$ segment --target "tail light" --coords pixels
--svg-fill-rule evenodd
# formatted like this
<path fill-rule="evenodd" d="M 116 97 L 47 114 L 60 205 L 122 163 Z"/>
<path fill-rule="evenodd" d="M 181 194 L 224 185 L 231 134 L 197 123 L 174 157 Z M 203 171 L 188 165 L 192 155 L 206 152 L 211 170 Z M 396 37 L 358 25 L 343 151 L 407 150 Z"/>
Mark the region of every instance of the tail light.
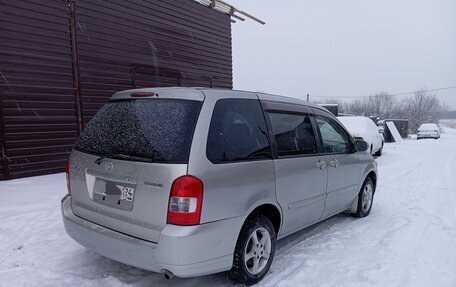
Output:
<path fill-rule="evenodd" d="M 203 194 L 203 183 L 199 178 L 187 175 L 178 178 L 173 182 L 169 202 L 167 222 L 170 224 L 186 226 L 200 224 Z"/>
<path fill-rule="evenodd" d="M 70 181 L 70 176 L 69 172 L 70 168 L 70 161 L 68 160 L 65 167 L 66 175 L 67 188 L 68 194 L 71 194 Z"/>

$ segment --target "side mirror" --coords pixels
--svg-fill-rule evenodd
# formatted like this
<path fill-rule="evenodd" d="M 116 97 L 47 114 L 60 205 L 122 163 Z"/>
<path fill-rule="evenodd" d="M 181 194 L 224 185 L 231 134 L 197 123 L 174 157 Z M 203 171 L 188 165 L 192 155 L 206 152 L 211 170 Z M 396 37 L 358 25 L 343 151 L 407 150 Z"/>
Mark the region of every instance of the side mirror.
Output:
<path fill-rule="evenodd" d="M 364 152 L 368 150 L 368 143 L 364 141 L 356 141 L 356 151 L 360 152 Z"/>

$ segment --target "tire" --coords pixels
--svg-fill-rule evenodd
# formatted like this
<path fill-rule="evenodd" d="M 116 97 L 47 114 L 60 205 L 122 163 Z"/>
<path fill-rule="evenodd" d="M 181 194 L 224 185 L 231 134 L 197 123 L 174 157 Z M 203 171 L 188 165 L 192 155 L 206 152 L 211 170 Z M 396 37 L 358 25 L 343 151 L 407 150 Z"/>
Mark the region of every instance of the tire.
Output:
<path fill-rule="evenodd" d="M 375 156 L 380 157 L 382 155 L 383 147 L 383 142 L 382 145 L 380 149 L 375 153 Z"/>
<path fill-rule="evenodd" d="M 368 216 L 370 213 L 372 208 L 373 200 L 375 192 L 375 188 L 372 180 L 369 176 L 363 184 L 363 185 L 358 195 L 358 201 L 357 212 L 352 214 L 352 215 L 356 217 L 361 218 Z"/>
<path fill-rule="evenodd" d="M 234 252 L 232 269 L 228 273 L 229 279 L 237 283 L 244 284 L 248 286 L 252 285 L 260 281 L 267 273 L 272 263 L 275 251 L 276 234 L 273 225 L 269 219 L 262 215 L 256 215 L 248 218 L 242 227 Z M 247 255 L 251 256 L 251 258 L 245 261 Z"/>

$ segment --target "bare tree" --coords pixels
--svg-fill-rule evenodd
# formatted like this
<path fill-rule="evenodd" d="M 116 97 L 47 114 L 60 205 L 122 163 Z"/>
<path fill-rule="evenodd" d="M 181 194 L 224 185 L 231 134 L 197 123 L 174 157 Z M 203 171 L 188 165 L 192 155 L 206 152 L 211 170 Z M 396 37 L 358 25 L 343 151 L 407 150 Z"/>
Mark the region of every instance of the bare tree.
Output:
<path fill-rule="evenodd" d="M 312 100 L 312 103 L 317 104 L 337 104 L 339 108 L 339 113 L 343 114 L 347 113 L 347 108 L 346 110 L 347 102 L 344 101 L 340 99 L 330 98 L 328 98 L 324 100 Z"/>
<path fill-rule="evenodd" d="M 357 99 L 347 104 L 348 113 L 356 115 L 373 116 L 381 118 L 390 118 L 396 104 L 394 97 L 384 92 L 380 92 L 382 93 L 360 99 Z"/>
<path fill-rule="evenodd" d="M 436 123 L 442 118 L 443 114 L 443 108 L 439 100 L 435 94 L 431 94 L 427 92 L 423 89 L 416 91 L 414 96 L 405 100 L 405 113 L 409 121 L 409 128 L 412 132 L 416 132 L 419 126 L 423 123 Z"/>
<path fill-rule="evenodd" d="M 327 99 L 323 102 L 319 101 L 318 104 L 338 104 L 340 113 L 363 116 L 374 117 L 378 117 L 382 119 L 409 119 L 409 128 L 411 132 L 416 132 L 419 126 L 424 122 L 436 123 L 445 116 L 445 111 L 448 111 L 448 106 L 440 102 L 436 95 L 428 92 L 423 88 L 417 91 L 413 96 L 399 100 L 396 97 L 384 92 L 379 93 L 372 96 L 356 99 L 352 101 L 344 101 L 340 99 Z"/>

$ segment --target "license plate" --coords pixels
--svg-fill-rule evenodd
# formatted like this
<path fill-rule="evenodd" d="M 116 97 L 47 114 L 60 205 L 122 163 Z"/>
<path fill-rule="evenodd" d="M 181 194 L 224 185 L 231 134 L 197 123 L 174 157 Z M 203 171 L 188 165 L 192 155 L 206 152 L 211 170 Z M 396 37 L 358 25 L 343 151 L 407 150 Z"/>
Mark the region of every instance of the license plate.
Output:
<path fill-rule="evenodd" d="M 128 187 L 126 186 L 116 185 L 119 189 L 121 191 L 120 200 L 129 201 L 129 202 L 133 201 L 134 193 L 134 188 Z"/>

